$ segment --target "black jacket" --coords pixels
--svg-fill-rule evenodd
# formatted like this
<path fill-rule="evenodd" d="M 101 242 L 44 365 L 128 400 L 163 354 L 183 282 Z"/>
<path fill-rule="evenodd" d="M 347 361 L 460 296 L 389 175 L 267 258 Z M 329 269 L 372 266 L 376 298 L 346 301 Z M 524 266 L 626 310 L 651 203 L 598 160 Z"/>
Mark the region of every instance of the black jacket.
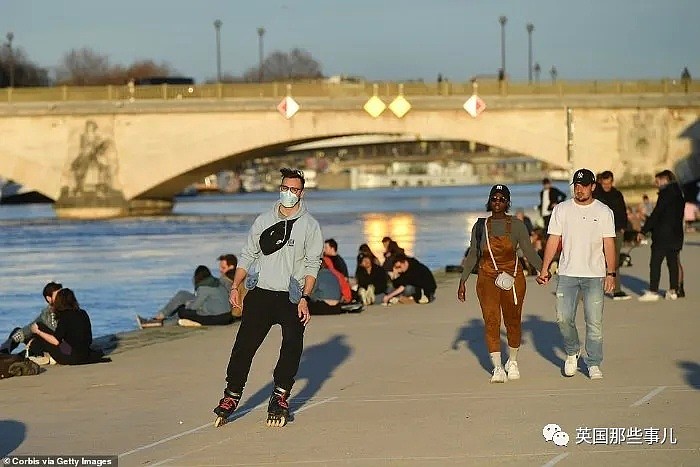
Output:
<path fill-rule="evenodd" d="M 547 211 L 551 211 L 556 204 L 563 202 L 566 198 L 566 194 L 557 188 L 552 186 L 548 189 L 550 190 L 549 195 L 549 206 L 547 206 Z M 540 203 L 538 206 L 538 211 L 542 212 L 542 200 L 544 189 L 540 191 L 539 198 Z"/>
<path fill-rule="evenodd" d="M 678 250 L 682 249 L 684 234 L 684 227 L 683 223 L 685 202 L 680 187 L 677 183 L 670 183 L 659 190 L 657 202 L 652 212 L 645 222 L 641 230 L 644 235 L 651 231 L 652 237 L 652 247 Z"/>
<path fill-rule="evenodd" d="M 607 206 L 613 211 L 614 217 L 615 230 L 619 231 L 627 228 L 628 223 L 627 210 L 623 194 L 613 186 L 609 192 L 604 191 L 600 185 L 596 185 L 593 195 L 594 198 L 600 201 Z"/>

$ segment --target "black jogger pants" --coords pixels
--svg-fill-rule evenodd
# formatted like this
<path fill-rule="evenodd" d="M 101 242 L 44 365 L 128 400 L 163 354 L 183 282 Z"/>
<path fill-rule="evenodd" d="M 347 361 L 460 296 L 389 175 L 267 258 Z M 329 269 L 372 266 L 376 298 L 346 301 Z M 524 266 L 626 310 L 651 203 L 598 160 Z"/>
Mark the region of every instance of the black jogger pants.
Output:
<path fill-rule="evenodd" d="M 273 325 L 278 324 L 282 327 L 282 342 L 278 361 L 273 374 L 275 385 L 289 391 L 294 383 L 294 378 L 298 370 L 303 348 L 303 337 L 305 328 L 298 316 L 298 306 L 289 301 L 289 293 L 255 288 L 246 295 L 244 303 L 242 321 L 232 350 L 227 370 L 227 387 L 231 392 L 242 393 L 249 373 L 253 357 Z"/>

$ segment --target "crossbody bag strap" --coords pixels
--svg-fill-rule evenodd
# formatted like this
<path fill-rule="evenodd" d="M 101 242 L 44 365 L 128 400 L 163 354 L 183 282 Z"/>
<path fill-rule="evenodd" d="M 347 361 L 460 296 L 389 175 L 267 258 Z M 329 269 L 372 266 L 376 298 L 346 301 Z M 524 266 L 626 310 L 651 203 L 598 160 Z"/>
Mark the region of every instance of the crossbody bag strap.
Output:
<path fill-rule="evenodd" d="M 495 269 L 499 271 L 497 264 L 496 264 L 494 256 L 491 249 L 488 230 L 488 224 L 490 221 L 490 217 L 484 222 L 485 228 L 485 232 L 488 250 L 493 263 Z"/>

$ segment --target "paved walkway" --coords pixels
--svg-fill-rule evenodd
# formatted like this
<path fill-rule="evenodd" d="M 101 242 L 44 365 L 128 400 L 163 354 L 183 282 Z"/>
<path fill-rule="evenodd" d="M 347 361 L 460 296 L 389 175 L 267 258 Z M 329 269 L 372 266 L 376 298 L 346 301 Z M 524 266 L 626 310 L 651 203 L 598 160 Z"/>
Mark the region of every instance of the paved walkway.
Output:
<path fill-rule="evenodd" d="M 519 356 L 522 379 L 499 385 L 490 384 L 480 313 L 471 282 L 466 306 L 455 301 L 456 277 L 444 279 L 434 306 L 373 307 L 359 315 L 314 318 L 306 334 L 306 347 L 292 401 L 297 420 L 281 430 L 263 425 L 272 369 L 278 353 L 279 331 L 272 332 L 257 354 L 237 420 L 215 430 L 211 410 L 220 398 L 227 359 L 237 326 L 177 333 L 178 340 L 162 339 L 153 345 L 132 346 L 113 353 L 113 363 L 78 367 L 52 367 L 38 377 L 14 378 L 0 382 L 0 454 L 119 454 L 120 465 L 259 465 L 288 464 L 373 466 L 378 465 L 700 465 L 700 365 L 698 293 L 700 270 L 700 234 L 689 237 L 682 256 L 689 299 L 651 303 L 606 301 L 604 380 L 590 381 L 584 369 L 573 378 L 562 377 L 563 350 L 554 315 L 552 287 L 540 288 L 529 278 L 523 321 L 524 341 Z M 631 292 L 640 294 L 648 276 L 648 246 L 632 251 L 633 267 L 623 268 L 623 283 Z M 560 447 L 544 440 L 541 430 L 549 423 L 556 423 L 570 436 L 568 446 Z M 628 436 L 641 429 L 641 444 L 632 444 Z M 143 345 L 160 331 L 148 331 L 138 341 Z M 624 428 L 625 441 L 616 444 L 617 428 Z M 666 428 L 666 443 L 654 442 L 655 428 L 662 439 Z M 662 272 L 662 288 L 667 282 L 666 271 Z M 676 445 L 669 440 L 671 427 Z"/>

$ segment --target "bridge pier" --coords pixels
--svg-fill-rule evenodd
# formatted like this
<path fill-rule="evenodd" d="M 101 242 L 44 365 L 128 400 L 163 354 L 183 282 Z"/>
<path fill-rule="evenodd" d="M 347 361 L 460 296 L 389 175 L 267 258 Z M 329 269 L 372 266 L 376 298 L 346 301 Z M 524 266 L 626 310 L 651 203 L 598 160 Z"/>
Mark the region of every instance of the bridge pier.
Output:
<path fill-rule="evenodd" d="M 95 220 L 125 217 L 131 217 L 165 215 L 172 213 L 174 201 L 165 199 L 136 199 L 129 201 L 110 199 L 96 200 L 91 200 L 87 199 L 79 200 L 70 200 L 60 199 L 54 205 L 54 210 L 58 218 L 63 219 Z"/>

